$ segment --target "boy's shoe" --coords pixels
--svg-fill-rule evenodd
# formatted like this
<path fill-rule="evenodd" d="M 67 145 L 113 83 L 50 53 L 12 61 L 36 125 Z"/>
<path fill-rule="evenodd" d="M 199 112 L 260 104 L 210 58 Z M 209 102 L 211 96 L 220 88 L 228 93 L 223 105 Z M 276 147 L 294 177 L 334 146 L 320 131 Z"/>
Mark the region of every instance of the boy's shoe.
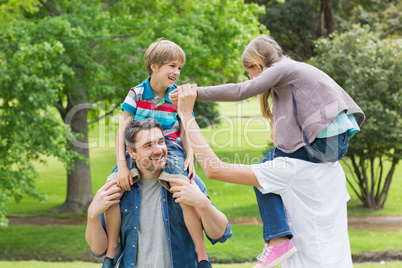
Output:
<path fill-rule="evenodd" d="M 113 263 L 114 265 L 114 259 L 108 258 L 110 257 L 105 257 L 104 260 L 102 267 L 103 268 L 112 268 L 114 267 Z"/>
<path fill-rule="evenodd" d="M 211 263 L 207 260 L 203 260 L 199 262 L 197 266 L 197 268 L 212 268 Z"/>
<path fill-rule="evenodd" d="M 272 268 L 278 265 L 291 256 L 297 251 L 296 247 L 293 244 L 288 238 L 283 245 L 275 245 L 266 243 L 263 252 L 256 259 L 260 261 L 252 268 Z"/>

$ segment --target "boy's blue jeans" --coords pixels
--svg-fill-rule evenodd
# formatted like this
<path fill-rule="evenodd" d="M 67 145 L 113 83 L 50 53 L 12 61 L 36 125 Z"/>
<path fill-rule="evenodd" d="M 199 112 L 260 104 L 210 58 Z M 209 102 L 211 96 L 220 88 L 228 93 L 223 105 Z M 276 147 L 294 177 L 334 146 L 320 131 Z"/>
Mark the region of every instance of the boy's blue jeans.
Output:
<path fill-rule="evenodd" d="M 292 153 L 286 153 L 275 147 L 259 162 L 261 163 L 272 160 L 277 157 L 289 157 L 316 163 L 329 162 L 333 162 L 341 159 L 346 154 L 349 143 L 349 134 L 346 132 L 337 136 L 326 138 L 320 138 L 316 139 L 309 145 L 307 145 L 317 153 L 311 154 L 309 153 L 305 146 Z M 286 236 L 292 239 L 293 235 L 287 223 L 284 209 L 281 197 L 275 193 L 263 194 L 254 186 L 254 189 L 263 225 L 263 236 L 266 243 L 271 239 L 283 236 Z"/>

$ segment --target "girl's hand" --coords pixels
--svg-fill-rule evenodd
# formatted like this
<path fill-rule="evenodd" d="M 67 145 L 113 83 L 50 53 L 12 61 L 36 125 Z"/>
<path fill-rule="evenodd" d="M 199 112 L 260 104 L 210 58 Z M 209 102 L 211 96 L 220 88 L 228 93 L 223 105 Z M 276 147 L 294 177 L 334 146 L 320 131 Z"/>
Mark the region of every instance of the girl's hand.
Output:
<path fill-rule="evenodd" d="M 132 175 L 131 174 L 128 168 L 126 167 L 127 168 L 122 168 L 118 170 L 117 175 L 117 186 L 119 186 L 122 190 L 126 191 L 130 191 L 131 189 L 131 185 L 133 185 Z"/>
<path fill-rule="evenodd" d="M 193 156 L 190 156 L 186 158 L 184 165 L 184 171 L 188 170 L 188 177 L 190 180 L 195 179 L 195 175 L 194 161 Z"/>

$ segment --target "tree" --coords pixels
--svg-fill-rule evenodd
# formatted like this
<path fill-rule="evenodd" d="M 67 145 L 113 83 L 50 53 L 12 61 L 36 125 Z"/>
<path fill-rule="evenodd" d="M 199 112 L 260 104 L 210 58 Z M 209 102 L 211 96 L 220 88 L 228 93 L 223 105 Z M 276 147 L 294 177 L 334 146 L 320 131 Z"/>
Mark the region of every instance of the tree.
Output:
<path fill-rule="evenodd" d="M 312 1 L 300 0 L 288 0 L 283 3 L 272 1 L 266 5 L 266 14 L 262 14 L 260 17 L 260 22 L 266 26 L 272 36 L 281 46 L 285 52 L 287 54 L 293 58 L 304 61 L 312 56 L 314 46 L 313 41 L 317 38 L 316 36 L 318 20 L 316 3 L 309 3 Z"/>
<path fill-rule="evenodd" d="M 402 157 L 402 144 L 401 131 L 402 121 L 400 117 L 401 111 L 402 80 L 400 67 L 402 53 L 400 49 L 402 42 L 400 37 L 380 39 L 381 33 L 371 31 L 368 25 L 363 27 L 356 25 L 350 31 L 337 35 L 330 36 L 334 39 L 322 39 L 316 42 L 318 55 L 309 62 L 327 73 L 345 89 L 364 111 L 367 118 L 361 129 L 351 141 L 347 156 L 351 164 L 347 166 L 352 170 L 352 176 L 347 178 L 349 184 L 366 208 L 380 209 L 384 207 L 396 166 Z M 385 164 L 388 160 L 390 163 L 389 167 Z"/>
<path fill-rule="evenodd" d="M 66 202 L 59 209 L 64 212 L 84 212 L 92 199 L 92 192 L 88 152 L 88 122 L 96 122 L 119 107 L 129 88 L 138 84 L 147 77 L 143 62 L 143 54 L 148 46 L 159 37 L 165 37 L 181 45 L 188 58 L 180 79 L 180 83 L 193 82 L 207 85 L 244 79 L 239 55 L 249 40 L 264 30 L 259 25 L 257 16 L 263 10 L 254 4 L 246 5 L 242 0 L 205 2 L 174 0 L 170 1 L 144 0 L 139 1 L 117 0 L 106 1 L 92 0 L 83 2 L 77 0 L 61 1 L 47 0 L 30 1 L 35 9 L 19 9 L 14 6 L 15 1 L 9 0 L 1 10 L 20 10 L 15 20 L 5 21 L 0 33 L 0 92 L 1 154 L 7 157 L 0 162 L 1 172 L 0 204 L 4 205 L 8 197 L 13 196 L 18 199 L 23 195 L 39 196 L 34 190 L 34 170 L 31 163 L 42 155 L 55 155 L 68 165 L 68 185 Z M 101 102 L 105 104 L 104 114 L 100 115 L 92 108 Z M 24 185 L 19 184 L 22 169 L 26 172 Z M 4 208 L 0 215 L 4 217 Z"/>

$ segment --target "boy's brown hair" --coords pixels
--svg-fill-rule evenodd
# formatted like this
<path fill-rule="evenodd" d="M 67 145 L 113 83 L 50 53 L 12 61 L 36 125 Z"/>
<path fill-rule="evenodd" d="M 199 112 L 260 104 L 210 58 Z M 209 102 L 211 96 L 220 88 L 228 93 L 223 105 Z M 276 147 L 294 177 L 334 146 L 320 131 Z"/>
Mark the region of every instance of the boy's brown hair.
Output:
<path fill-rule="evenodd" d="M 157 64 L 159 67 L 173 60 L 178 60 L 184 65 L 186 58 L 185 54 L 183 50 L 180 46 L 173 42 L 165 39 L 159 39 L 150 45 L 144 55 L 146 69 L 147 69 L 149 76 L 151 76 L 153 72 L 151 68 L 151 64 Z"/>

